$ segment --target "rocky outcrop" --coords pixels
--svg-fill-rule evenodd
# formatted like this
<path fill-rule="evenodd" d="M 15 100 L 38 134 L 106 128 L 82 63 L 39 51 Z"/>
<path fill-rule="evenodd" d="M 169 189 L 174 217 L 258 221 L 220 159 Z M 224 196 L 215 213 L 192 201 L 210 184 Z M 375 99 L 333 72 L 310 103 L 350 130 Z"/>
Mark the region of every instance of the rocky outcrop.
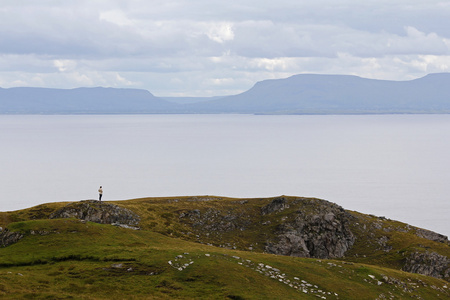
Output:
<path fill-rule="evenodd" d="M 236 206 L 225 208 L 216 208 L 210 207 L 202 209 L 196 209 L 180 212 L 179 219 L 182 224 L 190 227 L 199 242 L 215 244 L 219 246 L 223 245 L 235 249 L 246 249 L 253 250 L 255 245 L 261 250 L 269 253 L 282 255 L 302 257 L 329 258 L 343 257 L 346 251 L 353 245 L 355 238 L 348 225 L 351 215 L 340 206 L 324 200 L 282 196 L 274 199 L 269 203 L 259 208 L 246 202 L 238 202 Z M 249 244 L 239 243 L 243 240 L 250 240 Z"/>
<path fill-rule="evenodd" d="M 416 231 L 416 235 L 422 238 L 443 243 L 448 243 L 448 237 L 446 236 L 432 231 L 419 228 L 417 228 Z"/>
<path fill-rule="evenodd" d="M 290 208 L 288 202 L 285 197 L 277 197 L 279 198 L 275 198 L 272 202 L 267 205 L 262 207 L 261 209 L 261 213 L 262 215 L 266 215 L 271 214 L 276 212 L 280 212 L 286 209 Z"/>
<path fill-rule="evenodd" d="M 139 224 L 140 218 L 137 214 L 129 210 L 112 204 L 91 200 L 69 203 L 68 205 L 50 214 L 49 219 L 66 218 L 76 218 L 85 221 L 89 221 L 104 224 L 110 224 L 124 228 L 133 229 L 140 229 L 136 226 Z M 29 234 L 34 235 L 48 235 L 50 232 L 43 230 L 30 230 L 28 233 L 11 231 L 7 228 L 0 227 L 0 247 L 6 247 L 15 243 L 22 239 L 25 236 Z"/>
<path fill-rule="evenodd" d="M 0 247 L 4 247 L 8 246 L 17 242 L 24 237 L 22 233 L 9 231 L 8 229 L 4 229 L 0 227 Z"/>
<path fill-rule="evenodd" d="M 131 226 L 135 226 L 139 224 L 140 218 L 139 216 L 130 210 L 108 203 L 92 200 L 82 201 L 68 204 L 68 205 L 56 211 L 50 215 L 50 219 L 63 218 L 76 218 L 82 220 L 103 224 L 122 224 Z"/>
<path fill-rule="evenodd" d="M 351 215 L 346 212 L 342 207 L 326 201 L 317 200 L 302 200 L 307 201 L 303 206 L 307 212 L 301 210 L 295 211 L 293 220 L 288 220 L 278 226 L 276 241 L 267 242 L 265 250 L 269 253 L 292 256 L 305 257 L 328 258 L 336 258 L 343 257 L 346 251 L 353 245 L 355 238 L 348 225 Z M 288 201 L 282 197 L 274 200 L 268 205 L 262 208 L 262 214 L 270 214 L 279 212 L 289 207 Z"/>
<path fill-rule="evenodd" d="M 450 274 L 450 270 L 449 266 L 450 260 L 448 257 L 441 255 L 435 252 L 414 252 L 407 258 L 405 263 L 402 269 L 404 271 L 421 274 L 438 278 L 442 278 L 448 281 Z"/>

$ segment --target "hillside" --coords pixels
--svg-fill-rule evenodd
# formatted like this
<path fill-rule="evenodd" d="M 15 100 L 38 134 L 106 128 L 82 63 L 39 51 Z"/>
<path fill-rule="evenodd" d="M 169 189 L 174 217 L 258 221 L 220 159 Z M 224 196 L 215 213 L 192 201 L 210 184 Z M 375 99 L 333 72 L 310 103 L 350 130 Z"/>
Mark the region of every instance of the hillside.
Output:
<path fill-rule="evenodd" d="M 99 114 L 153 113 L 161 113 L 168 112 L 177 105 L 156 97 L 146 90 L 132 89 L 103 88 L 98 87 L 96 88 L 58 89 L 40 88 L 16 88 L 4 89 L 0 88 L 0 114 L 7 114 Z"/>
<path fill-rule="evenodd" d="M 335 204 L 319 199 L 283 196 L 273 198 L 241 199 L 204 196 L 194 197 L 149 198 L 103 203 L 92 200 L 69 203 L 50 203 L 18 211 L 0 213 L 1 238 L 0 259 L 0 297 L 6 299 L 45 298 L 101 299 L 318 299 L 401 299 L 405 298 L 428 299 L 448 299 L 450 292 L 448 288 L 450 248 L 447 237 L 399 222 L 346 210 Z"/>
<path fill-rule="evenodd" d="M 206 103 L 196 104 L 198 109 L 211 112 L 285 114 L 353 114 L 376 113 L 450 113 L 450 73 L 442 73 L 440 74 L 431 74 L 419 79 L 407 81 L 399 81 L 377 80 L 345 75 L 323 75 L 305 74 L 297 75 L 284 79 L 267 80 L 256 83 L 253 88 L 241 94 L 227 97 Z"/>
<path fill-rule="evenodd" d="M 136 89 L 96 88 L 58 89 L 34 88 L 18 88 L 0 89 L 0 114 L 131 114 L 140 113 L 144 114 L 165 113 L 232 113 L 267 114 L 375 114 L 398 113 L 450 113 L 450 73 L 431 74 L 415 80 L 401 81 L 377 80 L 345 75 L 325 75 L 303 74 L 282 79 L 258 81 L 250 90 L 237 95 L 205 98 L 185 97 L 155 97 L 149 91 Z"/>

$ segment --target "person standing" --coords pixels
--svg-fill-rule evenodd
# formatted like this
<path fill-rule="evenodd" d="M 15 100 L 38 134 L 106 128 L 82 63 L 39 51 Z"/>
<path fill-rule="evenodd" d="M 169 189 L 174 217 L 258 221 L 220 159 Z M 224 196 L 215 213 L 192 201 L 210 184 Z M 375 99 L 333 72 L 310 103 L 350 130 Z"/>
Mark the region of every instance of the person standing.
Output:
<path fill-rule="evenodd" d="M 101 201 L 103 192 L 102 186 L 100 186 L 99 190 L 98 188 L 99 196 L 99 201 Z"/>

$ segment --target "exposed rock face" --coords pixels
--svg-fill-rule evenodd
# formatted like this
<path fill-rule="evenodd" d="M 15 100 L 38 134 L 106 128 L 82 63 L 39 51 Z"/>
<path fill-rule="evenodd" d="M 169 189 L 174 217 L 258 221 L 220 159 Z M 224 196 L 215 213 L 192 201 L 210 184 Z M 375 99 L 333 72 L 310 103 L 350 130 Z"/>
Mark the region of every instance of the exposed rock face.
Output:
<path fill-rule="evenodd" d="M 8 246 L 17 242 L 22 238 L 23 238 L 23 234 L 22 234 L 18 232 L 12 232 L 7 229 L 2 229 L 0 226 L 0 247 L 4 247 Z"/>
<path fill-rule="evenodd" d="M 215 243 L 221 245 L 231 245 L 235 248 L 248 249 L 252 250 L 254 245 L 259 245 L 260 249 L 269 253 L 282 255 L 302 257 L 333 258 L 343 257 L 346 251 L 353 245 L 355 238 L 348 225 L 351 215 L 345 211 L 342 207 L 324 200 L 287 197 L 282 196 L 273 199 L 270 203 L 260 208 L 243 202 L 232 208 L 217 208 L 195 209 L 181 212 L 179 216 L 181 223 L 190 227 L 200 242 Z M 248 235 L 244 239 L 251 240 L 252 244 L 239 244 L 239 238 Z"/>
<path fill-rule="evenodd" d="M 271 203 L 261 208 L 261 214 L 264 215 L 270 214 L 275 212 L 279 212 L 289 208 L 290 207 L 288 203 L 284 197 L 278 197 L 280 198 L 275 198 Z"/>
<path fill-rule="evenodd" d="M 348 227 L 348 224 L 351 217 L 343 208 L 335 204 L 320 200 L 315 200 L 309 207 L 314 211 L 305 212 L 298 210 L 295 214 L 294 219 L 283 223 L 278 226 L 277 240 L 267 243 L 265 250 L 270 253 L 283 255 L 303 257 L 330 258 L 334 258 L 343 257 L 345 253 L 354 243 L 355 237 Z M 262 208 L 262 214 L 270 214 L 279 212 L 290 206 L 285 199 L 282 197 L 274 200 L 273 202 Z"/>
<path fill-rule="evenodd" d="M 411 253 L 410 257 L 407 258 L 404 266 L 402 270 L 409 272 L 421 274 L 438 278 L 442 278 L 448 281 L 450 274 L 450 270 L 449 266 L 450 260 L 448 257 L 440 255 L 435 252 L 417 252 Z"/>
<path fill-rule="evenodd" d="M 432 231 L 419 228 L 416 231 L 416 235 L 423 238 L 430 240 L 439 242 L 443 243 L 447 243 L 448 241 L 448 237 L 444 235 L 440 234 L 437 233 Z"/>
<path fill-rule="evenodd" d="M 56 211 L 50 215 L 50 219 L 63 218 L 75 218 L 87 221 L 103 224 L 122 224 L 134 226 L 138 225 L 140 218 L 137 214 L 127 209 L 119 207 L 119 206 L 103 202 L 92 200 L 87 200 L 68 204 L 68 205 Z"/>

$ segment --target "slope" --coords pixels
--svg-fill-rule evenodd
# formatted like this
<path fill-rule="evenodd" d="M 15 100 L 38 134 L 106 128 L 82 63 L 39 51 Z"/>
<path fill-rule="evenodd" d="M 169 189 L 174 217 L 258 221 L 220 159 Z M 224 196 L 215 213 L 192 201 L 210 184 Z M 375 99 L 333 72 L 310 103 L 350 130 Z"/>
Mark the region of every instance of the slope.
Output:
<path fill-rule="evenodd" d="M 0 113 L 7 114 L 94 114 L 141 113 L 157 113 L 168 112 L 176 107 L 177 105 L 156 97 L 146 90 L 132 89 L 104 88 L 98 87 L 95 88 L 57 89 L 41 88 L 20 88 L 0 89 Z"/>
<path fill-rule="evenodd" d="M 0 250 L 0 279 L 0 293 L 4 299 L 14 299 L 31 298 L 35 299 L 56 298 L 93 299 L 249 299 L 314 299 L 318 296 L 324 299 L 374 299 L 381 296 L 400 298 L 412 295 L 426 299 L 445 299 L 449 294 L 443 280 L 362 264 L 352 264 L 336 261 L 299 258 L 229 250 L 189 242 L 148 231 L 137 231 L 71 219 L 18 222 L 11 225 L 11 229 L 30 233 L 20 242 Z"/>
<path fill-rule="evenodd" d="M 328 211 L 324 215 L 330 217 L 330 211 L 341 211 L 337 205 L 318 199 L 287 197 L 252 199 L 238 199 L 206 196 L 202 197 L 149 198 L 115 202 L 119 206 L 95 201 L 86 201 L 71 203 L 51 203 L 16 212 L 0 213 L 1 232 L 13 232 L 22 236 L 18 241 L 0 249 L 0 295 L 7 299 L 35 298 L 116 299 L 301 299 L 370 299 L 383 298 L 394 299 L 412 297 L 427 299 L 445 299 L 450 296 L 446 280 L 399 271 L 405 253 L 421 249 L 435 252 L 448 257 L 449 251 L 447 238 L 402 223 L 353 212 L 341 212 L 350 218 L 349 228 L 355 236 L 354 244 L 343 257 L 333 259 L 297 257 L 264 253 L 264 240 L 277 238 L 293 219 L 299 221 L 298 210 L 307 216 L 321 216 L 320 211 Z M 86 219 L 98 217 L 108 223 L 113 212 L 117 222 L 132 224 L 135 220 L 131 212 L 139 215 L 140 230 L 90 222 Z M 199 212 L 199 217 L 193 221 L 202 223 L 197 226 L 184 220 L 190 211 Z M 70 212 L 78 212 L 78 218 L 70 218 Z M 314 218 L 317 226 L 323 229 L 320 219 Z M 337 213 L 333 222 L 341 222 Z M 380 238 L 388 235 L 388 240 Z"/>
<path fill-rule="evenodd" d="M 256 83 L 250 90 L 240 94 L 205 103 L 195 104 L 197 109 L 212 112 L 245 113 L 314 114 L 347 113 L 450 113 L 450 73 L 444 73 L 440 74 L 431 74 L 419 79 L 408 81 L 398 81 L 376 80 L 346 75 L 330 75 L 302 74 L 283 79 L 267 80 Z"/>

